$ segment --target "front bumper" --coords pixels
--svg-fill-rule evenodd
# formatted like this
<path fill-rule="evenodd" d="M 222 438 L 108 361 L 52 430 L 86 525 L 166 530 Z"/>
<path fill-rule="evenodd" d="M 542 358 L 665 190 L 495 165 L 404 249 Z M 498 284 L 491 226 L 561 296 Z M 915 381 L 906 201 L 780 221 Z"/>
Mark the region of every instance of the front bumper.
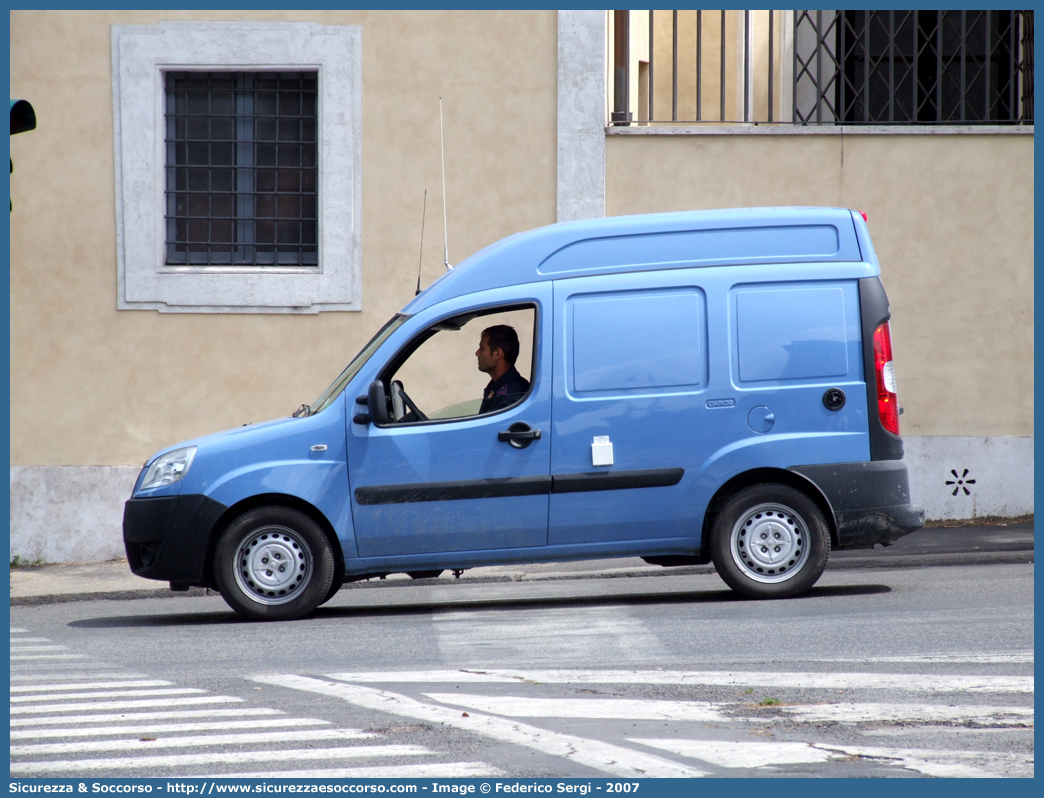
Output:
<path fill-rule="evenodd" d="M 125 503 L 123 529 L 125 549 L 132 572 L 141 577 L 170 582 L 177 585 L 212 586 L 212 576 L 206 572 L 206 558 L 211 532 L 228 507 L 203 495 L 182 495 L 170 497 L 131 499 Z"/>
<path fill-rule="evenodd" d="M 833 513 L 837 531 L 836 549 L 856 549 L 871 548 L 877 544 L 890 545 L 900 538 L 923 527 L 925 520 L 924 509 L 910 504 L 908 476 L 905 464 L 902 460 L 880 460 L 874 461 L 793 467 L 788 470 L 807 478 L 817 486 L 829 503 Z"/>

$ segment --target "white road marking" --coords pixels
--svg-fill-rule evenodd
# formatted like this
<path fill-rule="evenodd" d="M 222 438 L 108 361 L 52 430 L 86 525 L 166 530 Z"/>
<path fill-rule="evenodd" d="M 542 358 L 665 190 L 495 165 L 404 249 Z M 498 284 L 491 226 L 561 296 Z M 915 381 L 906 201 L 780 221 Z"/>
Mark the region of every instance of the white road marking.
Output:
<path fill-rule="evenodd" d="M 234 779 L 263 778 L 315 779 L 354 778 L 362 779 L 379 778 L 413 779 L 422 778 L 462 778 L 495 776 L 502 775 L 502 771 L 480 762 L 462 762 L 458 763 L 436 763 L 417 765 L 377 766 L 350 768 L 224 774 L 217 774 L 210 776 L 196 776 L 184 778 L 211 778 Z"/>
<path fill-rule="evenodd" d="M 21 633 L 27 633 L 27 630 L 22 628 L 11 627 L 10 629 L 10 633 L 12 634 Z"/>
<path fill-rule="evenodd" d="M 12 645 L 19 645 L 27 643 L 36 643 L 51 642 L 50 638 L 34 637 L 12 637 L 10 641 Z"/>
<path fill-rule="evenodd" d="M 187 737 L 167 737 L 150 741 L 132 740 L 106 740 L 24 745 L 11 745 L 10 756 L 53 755 L 65 755 L 100 751 L 139 752 L 170 748 L 185 748 L 272 743 L 293 743 L 318 740 L 341 740 L 373 738 L 375 734 L 355 729 L 313 729 L 305 730 L 193 736 Z"/>
<path fill-rule="evenodd" d="M 82 728 L 58 728 L 19 730 L 10 731 L 10 739 L 35 739 L 104 736 L 119 735 L 149 735 L 162 733 L 270 728 L 282 728 L 302 726 L 330 725 L 330 721 L 310 718 L 278 718 L 265 720 L 246 720 L 188 723 L 160 723 L 120 726 L 101 726 Z"/>
<path fill-rule="evenodd" d="M 9 681 L 13 683 L 35 682 L 44 679 L 54 680 L 58 679 L 70 681 L 75 680 L 97 680 L 101 679 L 122 680 L 144 678 L 143 674 L 125 673 L 87 672 L 73 671 L 60 671 L 43 674 L 38 669 L 31 669 L 29 673 L 11 674 Z"/>
<path fill-rule="evenodd" d="M 82 659 L 87 659 L 86 655 L 74 654 L 32 654 L 28 655 L 14 655 L 10 656 L 10 661 L 46 660 L 59 660 Z"/>
<path fill-rule="evenodd" d="M 729 720 L 721 711 L 722 705 L 709 703 L 634 699 L 597 699 L 534 698 L 517 696 L 489 696 L 466 694 L 426 693 L 427 697 L 439 702 L 509 717 L 545 718 L 657 720 L 707 722 L 719 722 Z"/>
<path fill-rule="evenodd" d="M 1017 734 L 1032 735 L 1035 730 L 1031 727 L 1023 728 L 999 727 L 990 727 L 984 728 L 960 726 L 936 726 L 931 731 L 933 735 L 944 735 L 973 738 L 983 736 L 988 737 L 992 736 Z M 861 735 L 865 737 L 897 737 L 915 735 L 923 735 L 925 730 L 920 726 L 889 726 L 873 729 L 861 729 Z"/>
<path fill-rule="evenodd" d="M 22 693 L 95 689 L 137 688 L 160 687 L 171 686 L 172 682 L 160 680 L 138 680 L 134 681 L 104 681 L 81 683 L 59 683 L 24 685 L 10 688 L 11 693 Z"/>
<path fill-rule="evenodd" d="M 488 670 L 337 673 L 326 676 L 341 681 L 361 683 L 439 683 L 520 682 L 586 684 L 633 684 L 721 686 L 743 688 L 756 686 L 779 688 L 818 689 L 882 689 L 923 692 L 1002 692 L 1034 693 L 1034 676 L 979 675 L 834 673 L 727 671 L 695 672 L 673 671 L 569 670 L 529 670 L 523 671 L 492 669 Z"/>
<path fill-rule="evenodd" d="M 822 662 L 826 663 L 851 662 L 933 663 L 978 664 L 982 663 L 1001 664 L 1021 664 L 1034 662 L 1034 652 L 1014 652 L 1007 654 L 934 654 L 910 656 L 886 656 L 851 658 L 818 658 L 810 660 L 800 660 L 804 662 Z"/>
<path fill-rule="evenodd" d="M 128 698 L 151 696 L 193 695 L 205 693 L 205 690 L 194 688 L 165 688 L 161 689 L 136 689 L 92 691 L 77 693 L 45 694 L 17 695 L 10 698 L 12 704 L 55 701 L 75 699 Z"/>
<path fill-rule="evenodd" d="M 612 744 L 554 732 L 495 717 L 481 715 L 465 717 L 458 710 L 426 703 L 401 695 L 376 689 L 287 674 L 283 675 L 262 675 L 250 677 L 253 681 L 335 697 L 364 708 L 442 724 L 567 759 L 603 772 L 621 776 L 676 777 L 686 778 L 706 775 L 702 771 L 661 758 Z"/>
<path fill-rule="evenodd" d="M 241 716 L 276 715 L 284 715 L 284 711 L 273 709 L 244 707 L 235 709 L 212 709 L 95 714 L 34 718 L 11 718 L 10 723 L 11 728 L 19 728 L 61 724 L 132 722 L 144 720 L 201 718 L 217 718 Z"/>
<path fill-rule="evenodd" d="M 520 683 L 520 678 L 487 671 L 434 670 L 430 671 L 399 671 L 353 672 L 327 674 L 326 678 L 355 683 L 376 683 L 395 684 L 420 683 Z"/>
<path fill-rule="evenodd" d="M 890 760 L 889 764 L 920 772 L 930 776 L 956 778 L 1008 777 L 1033 777 L 1033 754 L 1012 754 L 987 752 L 875 747 L 813 743 L 818 747 L 828 751 L 844 755 Z"/>
<path fill-rule="evenodd" d="M 912 704 L 837 703 L 839 704 L 783 706 L 779 707 L 780 716 L 759 717 L 762 722 L 785 721 L 856 723 L 906 722 L 930 725 L 937 723 L 946 724 L 956 722 L 973 723 L 984 726 L 1000 726 L 1033 725 L 1034 712 L 1032 707 L 1011 707 L 967 705 L 956 706 Z"/>
<path fill-rule="evenodd" d="M 73 703 L 43 706 L 19 706 L 10 708 L 10 714 L 34 714 L 69 711 L 93 710 L 132 709 L 151 707 L 170 707 L 197 704 L 208 704 L 242 702 L 242 698 L 223 696 L 199 696 L 201 697 L 160 699 L 128 700 L 110 700 L 94 702 Z"/>
<path fill-rule="evenodd" d="M 681 756 L 700 760 L 724 768 L 758 768 L 776 765 L 824 762 L 845 755 L 814 748 L 809 743 L 799 742 L 723 741 L 683 739 L 648 739 L 634 738 L 634 742 L 668 751 Z"/>
<path fill-rule="evenodd" d="M 102 662 L 93 661 L 89 658 L 84 657 L 76 661 L 63 661 L 47 662 L 35 661 L 11 664 L 11 673 L 28 674 L 35 674 L 38 679 L 46 678 L 52 679 L 76 669 L 84 671 L 92 670 L 94 674 L 93 678 L 97 678 L 97 674 L 112 666 Z M 82 655 L 70 655 L 64 659 L 79 657 Z"/>
<path fill-rule="evenodd" d="M 24 774 L 139 769 L 146 771 L 167 767 L 194 766 L 213 764 L 236 764 L 248 762 L 274 762 L 406 756 L 431 755 L 431 751 L 420 746 L 404 745 L 386 745 L 382 746 L 360 746 L 328 748 L 246 751 L 182 754 L 177 755 L 29 762 L 11 762 L 11 774 Z"/>
<path fill-rule="evenodd" d="M 10 649 L 11 653 L 54 651 L 67 651 L 68 647 L 61 645 L 12 645 Z"/>

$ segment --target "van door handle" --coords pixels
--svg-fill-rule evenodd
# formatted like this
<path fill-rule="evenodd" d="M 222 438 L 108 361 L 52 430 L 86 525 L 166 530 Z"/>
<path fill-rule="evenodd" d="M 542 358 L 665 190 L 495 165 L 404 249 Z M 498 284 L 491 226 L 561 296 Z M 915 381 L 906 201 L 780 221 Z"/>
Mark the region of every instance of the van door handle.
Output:
<path fill-rule="evenodd" d="M 502 442 L 508 442 L 513 448 L 522 449 L 530 445 L 533 441 L 541 438 L 541 430 L 532 428 L 524 422 L 516 422 L 509 427 L 508 430 L 498 432 L 498 440 Z"/>

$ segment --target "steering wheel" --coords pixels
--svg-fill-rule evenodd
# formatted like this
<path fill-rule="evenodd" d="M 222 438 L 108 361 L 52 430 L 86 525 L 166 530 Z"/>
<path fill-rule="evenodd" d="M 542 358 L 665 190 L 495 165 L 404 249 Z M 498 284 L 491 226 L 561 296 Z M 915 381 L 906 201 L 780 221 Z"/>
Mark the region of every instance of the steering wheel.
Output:
<path fill-rule="evenodd" d="M 410 397 L 406 394 L 401 381 L 393 380 L 390 385 L 393 417 L 396 422 L 402 421 L 406 414 L 407 407 L 414 414 L 415 420 L 424 421 L 429 419 L 416 405 Z"/>

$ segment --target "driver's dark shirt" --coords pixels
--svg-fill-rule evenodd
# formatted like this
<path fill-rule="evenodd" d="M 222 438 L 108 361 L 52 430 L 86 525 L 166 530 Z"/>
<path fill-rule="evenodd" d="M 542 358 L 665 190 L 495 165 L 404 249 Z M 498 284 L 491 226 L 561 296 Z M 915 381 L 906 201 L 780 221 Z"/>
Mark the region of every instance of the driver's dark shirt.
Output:
<path fill-rule="evenodd" d="M 522 377 L 516 368 L 513 366 L 495 381 L 490 381 L 484 390 L 479 413 L 484 414 L 508 407 L 516 403 L 528 392 L 530 385 L 529 381 Z"/>

